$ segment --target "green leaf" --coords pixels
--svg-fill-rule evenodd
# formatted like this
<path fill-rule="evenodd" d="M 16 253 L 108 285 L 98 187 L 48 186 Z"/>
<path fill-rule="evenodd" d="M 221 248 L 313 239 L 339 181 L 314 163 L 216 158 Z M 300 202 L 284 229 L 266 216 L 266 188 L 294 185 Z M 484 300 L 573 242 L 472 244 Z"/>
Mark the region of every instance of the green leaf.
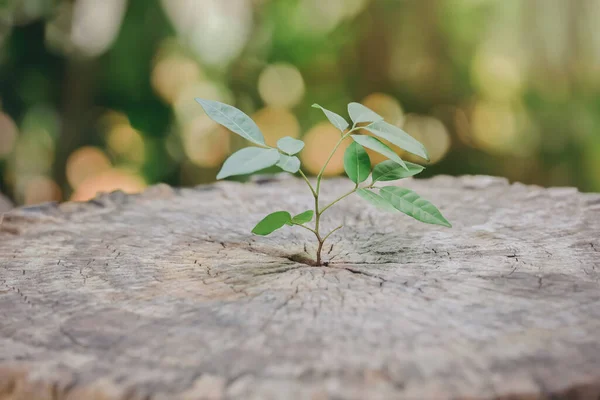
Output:
<path fill-rule="evenodd" d="M 423 144 L 422 144 L 400 128 L 383 121 L 381 121 L 368 125 L 365 129 L 377 136 L 388 141 L 397 146 L 409 152 L 427 160 L 429 160 L 429 156 Z"/>
<path fill-rule="evenodd" d="M 398 212 L 389 202 L 379 195 L 365 188 L 361 188 L 356 191 L 358 195 L 378 208 L 385 211 L 392 212 Z"/>
<path fill-rule="evenodd" d="M 360 123 L 367 122 L 371 122 L 382 121 L 384 118 L 360 103 L 353 102 L 348 105 L 348 111 L 350 116 L 352 120 L 355 124 Z"/>
<path fill-rule="evenodd" d="M 277 146 L 280 150 L 289 155 L 293 155 L 299 153 L 303 149 L 305 145 L 303 141 L 288 136 L 278 139 Z"/>
<path fill-rule="evenodd" d="M 252 231 L 253 234 L 265 236 L 268 235 L 274 231 L 281 228 L 286 224 L 290 224 L 292 219 L 290 213 L 286 211 L 278 211 L 268 215 L 264 218 L 256 225 Z"/>
<path fill-rule="evenodd" d="M 300 168 L 300 160 L 295 156 L 289 156 L 282 154 L 279 155 L 279 160 L 276 165 L 285 171 L 291 173 L 297 173 Z"/>
<path fill-rule="evenodd" d="M 217 176 L 217 179 L 222 179 L 231 176 L 249 174 L 274 165 L 280 160 L 280 153 L 275 149 L 266 149 L 255 147 L 247 147 L 234 153 L 226 160 Z"/>
<path fill-rule="evenodd" d="M 349 178 L 354 182 L 358 184 L 366 180 L 370 174 L 371 166 L 370 159 L 364 147 L 354 141 L 346 150 L 344 156 L 344 168 Z"/>
<path fill-rule="evenodd" d="M 351 135 L 352 138 L 361 145 L 372 150 L 377 152 L 385 156 L 399 164 L 408 171 L 408 168 L 403 160 L 389 147 L 376 138 L 370 136 L 364 135 Z"/>
<path fill-rule="evenodd" d="M 234 107 L 226 104 L 211 100 L 196 98 L 195 100 L 200 104 L 206 113 L 211 119 L 227 128 L 233 132 L 254 143 L 265 146 L 264 137 L 257 125 L 251 118 L 241 111 Z"/>
<path fill-rule="evenodd" d="M 391 160 L 387 160 L 378 164 L 374 167 L 372 176 L 373 182 L 382 181 L 391 181 L 410 177 L 418 174 L 424 170 L 423 166 L 405 161 L 408 170 L 404 169 L 401 165 Z"/>
<path fill-rule="evenodd" d="M 390 203 L 398 210 L 424 223 L 434 224 L 451 227 L 451 224 L 444 218 L 439 210 L 432 204 L 428 201 L 423 199 L 413 191 L 408 189 L 392 186 L 382 187 L 380 192 L 382 197 L 386 199 Z"/>
<path fill-rule="evenodd" d="M 349 123 L 341 116 L 331 111 L 330 111 L 315 103 L 311 106 L 314 108 L 318 108 L 322 110 L 325 114 L 328 120 L 337 128 L 342 132 L 349 127 Z"/>
<path fill-rule="evenodd" d="M 315 212 L 312 210 L 307 210 L 307 211 L 301 213 L 297 215 L 292 218 L 292 223 L 297 224 L 303 224 L 311 221 Z"/>

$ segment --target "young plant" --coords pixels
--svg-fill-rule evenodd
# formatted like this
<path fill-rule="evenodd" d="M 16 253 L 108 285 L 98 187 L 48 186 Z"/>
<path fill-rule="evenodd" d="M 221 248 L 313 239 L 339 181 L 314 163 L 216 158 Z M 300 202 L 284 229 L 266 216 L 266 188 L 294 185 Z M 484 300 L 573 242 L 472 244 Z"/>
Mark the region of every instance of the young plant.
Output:
<path fill-rule="evenodd" d="M 197 98 L 196 100 L 211 119 L 251 142 L 254 146 L 241 149 L 230 156 L 224 163 L 216 179 L 221 179 L 236 175 L 250 174 L 274 165 L 289 173 L 298 173 L 307 184 L 314 199 L 314 210 L 307 210 L 295 216 L 286 211 L 277 211 L 268 215 L 255 226 L 252 232 L 258 235 L 267 235 L 287 225 L 301 227 L 313 233 L 318 241 L 316 256 L 316 265 L 322 265 L 321 253 L 325 242 L 341 225 L 324 235 L 321 231 L 320 221 L 325 211 L 343 199 L 355 193 L 363 199 L 380 209 L 391 212 L 401 212 L 422 222 L 452 227 L 435 206 L 411 190 L 394 186 L 375 186 L 379 183 L 397 180 L 413 176 L 423 171 L 424 167 L 403 160 L 388 146 L 377 138 L 386 140 L 395 145 L 426 160 L 430 159 L 423 145 L 401 129 L 384 121 L 382 117 L 368 108 L 358 103 L 350 103 L 347 108 L 352 122 L 352 126 L 341 116 L 316 104 L 312 106 L 322 110 L 329 121 L 341 132 L 340 138 L 317 176 L 315 186 L 311 183 L 301 168 L 301 162 L 296 155 L 305 147 L 302 141 L 288 136 L 278 140 L 276 149 L 267 145 L 260 130 L 253 120 L 241 111 L 229 105 L 214 101 Z M 347 175 L 354 184 L 353 188 L 327 205 L 320 204 L 321 185 L 324 171 L 338 147 L 346 139 L 352 140 L 344 155 L 344 168 Z M 378 164 L 371 170 L 371 163 L 365 147 L 385 156 L 389 159 Z M 360 134 L 360 130 L 366 130 L 375 136 Z M 313 227 L 306 225 L 314 219 Z M 371 183 L 364 184 L 370 175 Z"/>

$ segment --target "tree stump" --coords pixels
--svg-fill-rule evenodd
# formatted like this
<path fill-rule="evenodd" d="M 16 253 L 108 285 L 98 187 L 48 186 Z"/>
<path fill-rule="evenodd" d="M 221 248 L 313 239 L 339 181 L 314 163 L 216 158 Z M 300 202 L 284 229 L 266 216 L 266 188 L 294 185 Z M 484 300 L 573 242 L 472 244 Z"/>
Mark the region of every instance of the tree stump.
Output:
<path fill-rule="evenodd" d="M 0 228 L 0 400 L 49 399 L 129 399 L 536 399 L 541 398 L 598 399 L 600 392 L 600 196 L 566 188 L 545 189 L 482 176 L 408 181 L 402 183 L 436 204 L 455 227 L 451 229 L 422 224 L 400 214 L 383 213 L 356 197 L 347 198 L 323 216 L 328 226 L 346 225 L 329 240 L 324 253 L 329 267 L 312 267 L 300 261 L 314 256 L 315 242 L 309 231 L 287 227 L 268 237 L 254 237 L 249 231 L 265 214 L 279 209 L 297 213 L 310 208 L 313 200 L 303 182 L 292 178 L 257 181 L 249 184 L 227 182 L 190 189 L 174 189 L 160 184 L 137 196 L 117 192 L 86 202 L 16 209 L 6 214 Z M 324 185 L 325 201 L 349 189 L 349 181 L 330 180 Z"/>

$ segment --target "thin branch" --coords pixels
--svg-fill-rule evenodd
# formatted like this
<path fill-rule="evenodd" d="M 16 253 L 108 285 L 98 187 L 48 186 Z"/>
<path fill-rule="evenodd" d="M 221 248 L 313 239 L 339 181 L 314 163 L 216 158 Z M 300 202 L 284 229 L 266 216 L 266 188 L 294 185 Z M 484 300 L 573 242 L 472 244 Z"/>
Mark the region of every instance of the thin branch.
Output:
<path fill-rule="evenodd" d="M 343 225 L 341 225 L 339 226 L 334 229 L 329 233 L 325 236 L 322 242 L 325 242 L 329 236 L 335 232 L 343 227 Z"/>

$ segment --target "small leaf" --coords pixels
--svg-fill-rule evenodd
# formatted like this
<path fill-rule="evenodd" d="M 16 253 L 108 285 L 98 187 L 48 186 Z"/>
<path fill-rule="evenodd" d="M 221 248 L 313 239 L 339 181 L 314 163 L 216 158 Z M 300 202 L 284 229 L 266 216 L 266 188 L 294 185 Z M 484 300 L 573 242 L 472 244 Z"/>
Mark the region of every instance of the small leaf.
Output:
<path fill-rule="evenodd" d="M 361 145 L 372 150 L 377 152 L 385 156 L 399 164 L 408 171 L 408 168 L 403 160 L 389 147 L 376 138 L 370 136 L 362 135 L 351 135 L 352 138 Z"/>
<path fill-rule="evenodd" d="M 386 199 L 390 203 L 398 210 L 424 223 L 434 224 L 451 227 L 451 224 L 444 218 L 439 210 L 432 204 L 428 201 L 423 199 L 413 191 L 408 189 L 392 186 L 382 187 L 380 192 L 382 197 Z"/>
<path fill-rule="evenodd" d="M 384 118 L 360 103 L 353 102 L 348 105 L 348 111 L 350 116 L 352 120 L 355 124 L 360 123 L 367 122 L 371 122 L 382 121 Z"/>
<path fill-rule="evenodd" d="M 303 149 L 305 145 L 303 141 L 288 136 L 282 138 L 277 141 L 277 146 L 280 150 L 289 155 L 293 155 L 299 153 Z"/>
<path fill-rule="evenodd" d="M 200 104 L 206 113 L 211 119 L 227 128 L 233 132 L 254 143 L 265 146 L 264 137 L 257 125 L 251 118 L 241 111 L 234 107 L 226 104 L 211 100 L 196 98 L 195 100 Z"/>
<path fill-rule="evenodd" d="M 291 173 L 297 173 L 300 168 L 300 160 L 295 156 L 288 156 L 283 154 L 279 154 L 279 160 L 276 165 L 285 171 Z"/>
<path fill-rule="evenodd" d="M 371 166 L 370 159 L 364 147 L 353 141 L 346 150 L 344 156 L 344 168 L 349 178 L 354 182 L 358 184 L 366 180 L 370 174 Z"/>
<path fill-rule="evenodd" d="M 325 114 L 328 120 L 337 128 L 342 132 L 349 127 L 349 123 L 341 116 L 331 111 L 330 111 L 315 103 L 311 106 L 314 108 L 318 108 L 322 110 Z"/>
<path fill-rule="evenodd" d="M 388 141 L 397 146 L 409 152 L 427 160 L 429 160 L 429 156 L 423 144 L 422 144 L 400 128 L 383 121 L 381 121 L 368 125 L 365 129 L 377 136 Z"/>
<path fill-rule="evenodd" d="M 265 236 L 268 235 L 274 231 L 281 228 L 285 225 L 291 223 L 291 216 L 289 212 L 285 211 L 278 211 L 268 215 L 264 218 L 256 225 L 252 231 L 253 234 Z"/>
<path fill-rule="evenodd" d="M 295 224 L 303 224 L 311 221 L 315 212 L 312 210 L 307 210 L 307 211 L 301 213 L 297 215 L 292 218 L 292 222 Z"/>
<path fill-rule="evenodd" d="M 385 211 L 392 212 L 398 212 L 389 202 L 379 195 L 365 188 L 361 188 L 356 191 L 358 195 L 378 208 Z"/>
<path fill-rule="evenodd" d="M 372 176 L 373 182 L 382 181 L 391 181 L 410 177 L 418 174 L 424 170 L 424 167 L 410 162 L 405 162 L 408 170 L 404 169 L 401 165 L 391 160 L 387 160 L 378 164 L 374 167 Z"/>
<path fill-rule="evenodd" d="M 255 147 L 247 147 L 234 153 L 226 160 L 217 176 L 217 179 L 222 179 L 231 176 L 249 174 L 274 165 L 280 160 L 280 153 L 275 149 L 266 149 Z"/>

